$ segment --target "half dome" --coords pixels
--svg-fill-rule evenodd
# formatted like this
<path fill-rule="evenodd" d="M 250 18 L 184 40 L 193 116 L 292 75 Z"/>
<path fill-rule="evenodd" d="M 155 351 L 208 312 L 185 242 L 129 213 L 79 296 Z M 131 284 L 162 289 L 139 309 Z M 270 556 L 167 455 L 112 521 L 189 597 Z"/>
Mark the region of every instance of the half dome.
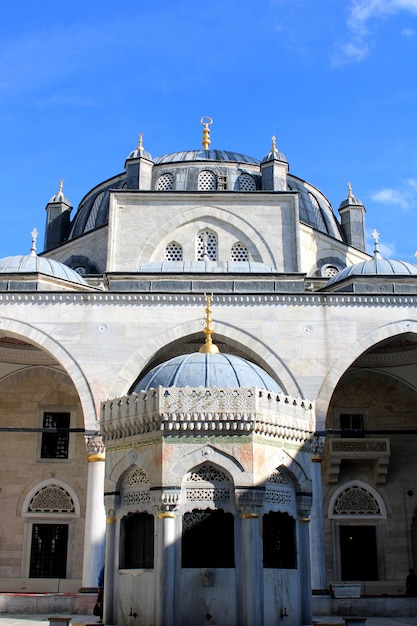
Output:
<path fill-rule="evenodd" d="M 275 380 L 259 366 L 240 357 L 235 355 L 220 353 L 204 353 L 198 352 L 177 356 L 155 367 L 137 381 L 132 390 L 137 393 L 151 388 L 166 387 L 215 387 L 220 388 L 257 387 L 276 393 L 282 393 L 281 389 Z"/>

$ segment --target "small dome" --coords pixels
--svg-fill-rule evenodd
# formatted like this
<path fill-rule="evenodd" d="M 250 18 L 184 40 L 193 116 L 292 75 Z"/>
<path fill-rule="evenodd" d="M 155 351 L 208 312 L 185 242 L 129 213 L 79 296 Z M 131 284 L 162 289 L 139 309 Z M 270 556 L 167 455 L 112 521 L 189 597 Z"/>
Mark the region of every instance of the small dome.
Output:
<path fill-rule="evenodd" d="M 143 158 L 148 160 L 151 161 L 153 160 L 151 154 L 148 152 L 142 149 L 134 149 L 136 150 L 131 151 L 127 157 L 127 160 L 132 159 L 136 159 Z"/>
<path fill-rule="evenodd" d="M 377 239 L 375 242 L 374 255 L 372 259 L 354 264 L 345 268 L 333 277 L 327 282 L 326 287 L 340 282 L 349 277 L 360 276 L 392 276 L 394 275 L 403 277 L 406 276 L 417 276 L 417 266 L 408 262 L 397 260 L 385 259 L 381 256 L 378 245 Z"/>
<path fill-rule="evenodd" d="M 61 179 L 59 186 L 58 192 L 51 197 L 48 204 L 51 203 L 64 203 L 69 206 L 71 206 L 71 204 L 70 200 L 66 198 L 63 192 L 63 189 L 64 181 Z"/>
<path fill-rule="evenodd" d="M 0 273 L 6 274 L 19 273 L 38 273 L 82 285 L 89 286 L 82 276 L 69 267 L 55 260 L 44 257 L 40 257 L 35 254 L 29 254 L 27 255 L 19 255 L 6 257 L 0 260 Z"/>
<path fill-rule="evenodd" d="M 151 388 L 166 387 L 216 387 L 220 388 L 229 387 L 235 388 L 240 387 L 257 387 L 276 393 L 282 393 L 281 389 L 275 380 L 259 366 L 235 355 L 219 353 L 204 353 L 198 352 L 177 356 L 155 367 L 142 377 L 134 386 L 132 391 L 137 393 Z"/>

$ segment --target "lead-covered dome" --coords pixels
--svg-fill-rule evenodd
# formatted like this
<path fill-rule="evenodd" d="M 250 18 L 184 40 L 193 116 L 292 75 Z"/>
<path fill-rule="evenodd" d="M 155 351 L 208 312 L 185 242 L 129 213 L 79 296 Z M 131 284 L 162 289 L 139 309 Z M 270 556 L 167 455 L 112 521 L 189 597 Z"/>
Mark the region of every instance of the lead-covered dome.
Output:
<path fill-rule="evenodd" d="M 10 256 L 0 259 L 0 274 L 12 274 L 37 273 L 85 286 L 88 285 L 82 276 L 72 269 L 64 264 L 52 259 L 44 257 L 40 257 L 35 254 L 31 253 L 27 255 L 20 255 Z"/>
<path fill-rule="evenodd" d="M 213 387 L 222 388 L 255 387 L 278 393 L 282 392 L 277 382 L 259 366 L 240 357 L 235 355 L 220 353 L 198 352 L 177 356 L 156 366 L 137 381 L 132 389 L 133 392 L 145 391 L 151 388 L 166 387 Z"/>

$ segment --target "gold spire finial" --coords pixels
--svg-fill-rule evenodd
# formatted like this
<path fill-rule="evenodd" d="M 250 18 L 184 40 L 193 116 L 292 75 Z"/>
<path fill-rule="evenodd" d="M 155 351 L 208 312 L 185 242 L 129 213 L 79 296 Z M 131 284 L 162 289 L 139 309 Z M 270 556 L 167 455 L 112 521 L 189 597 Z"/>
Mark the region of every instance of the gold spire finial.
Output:
<path fill-rule="evenodd" d="M 352 186 L 350 182 L 347 183 L 348 189 L 348 198 L 351 199 L 353 198 Z"/>
<path fill-rule="evenodd" d="M 143 133 L 140 133 L 139 136 L 138 144 L 137 149 L 139 151 L 143 150 Z"/>
<path fill-rule="evenodd" d="M 213 331 L 212 327 L 211 310 L 211 302 L 213 297 L 213 293 L 209 294 L 203 293 L 206 301 L 206 310 L 205 308 L 206 316 L 206 325 L 203 331 L 206 337 L 205 342 L 200 348 L 198 352 L 205 353 L 219 353 L 219 349 L 212 341 L 212 337 Z"/>
<path fill-rule="evenodd" d="M 62 193 L 63 191 L 64 181 L 65 180 L 61 178 L 60 180 L 58 194 Z"/>
<path fill-rule="evenodd" d="M 211 142 L 210 139 L 210 131 L 209 127 L 213 122 L 212 118 L 208 116 L 204 116 L 200 119 L 200 123 L 204 126 L 203 130 L 203 134 L 202 143 L 204 150 L 208 150 Z"/>
<path fill-rule="evenodd" d="M 277 153 L 278 152 L 276 144 L 276 137 L 274 134 L 272 137 L 272 147 L 271 149 L 273 153 Z"/>

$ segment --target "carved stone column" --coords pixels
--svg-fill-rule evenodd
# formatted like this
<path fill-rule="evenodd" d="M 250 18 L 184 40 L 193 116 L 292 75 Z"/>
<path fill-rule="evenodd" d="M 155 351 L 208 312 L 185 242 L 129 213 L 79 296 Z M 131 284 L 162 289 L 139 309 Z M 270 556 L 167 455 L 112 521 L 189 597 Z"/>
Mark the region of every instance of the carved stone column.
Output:
<path fill-rule="evenodd" d="M 264 496 L 264 490 L 248 489 L 236 489 L 236 496 L 237 508 L 240 514 L 241 524 L 241 551 L 242 563 L 239 582 L 241 591 L 242 609 L 241 626 L 262 626 L 264 621 L 263 608 L 264 601 L 262 551 L 262 544 L 261 540 L 262 534 L 260 526 L 261 522 L 260 514 Z"/>
<path fill-rule="evenodd" d="M 83 570 L 81 591 L 87 592 L 97 589 L 97 582 L 100 571 L 104 564 L 105 537 L 106 527 L 105 520 L 106 520 L 104 504 L 104 490 L 105 458 L 104 447 L 101 436 L 85 436 L 87 451 L 88 470 L 85 525 Z"/>
<path fill-rule="evenodd" d="M 157 592 L 155 597 L 159 599 L 156 605 L 156 626 L 176 626 L 176 587 L 175 583 L 178 566 L 176 559 L 176 545 L 180 538 L 180 531 L 177 524 L 177 513 L 180 496 L 180 490 L 162 490 L 153 494 L 154 503 L 156 510 L 156 534 L 158 541 L 156 545 L 155 566 L 157 573 Z"/>

